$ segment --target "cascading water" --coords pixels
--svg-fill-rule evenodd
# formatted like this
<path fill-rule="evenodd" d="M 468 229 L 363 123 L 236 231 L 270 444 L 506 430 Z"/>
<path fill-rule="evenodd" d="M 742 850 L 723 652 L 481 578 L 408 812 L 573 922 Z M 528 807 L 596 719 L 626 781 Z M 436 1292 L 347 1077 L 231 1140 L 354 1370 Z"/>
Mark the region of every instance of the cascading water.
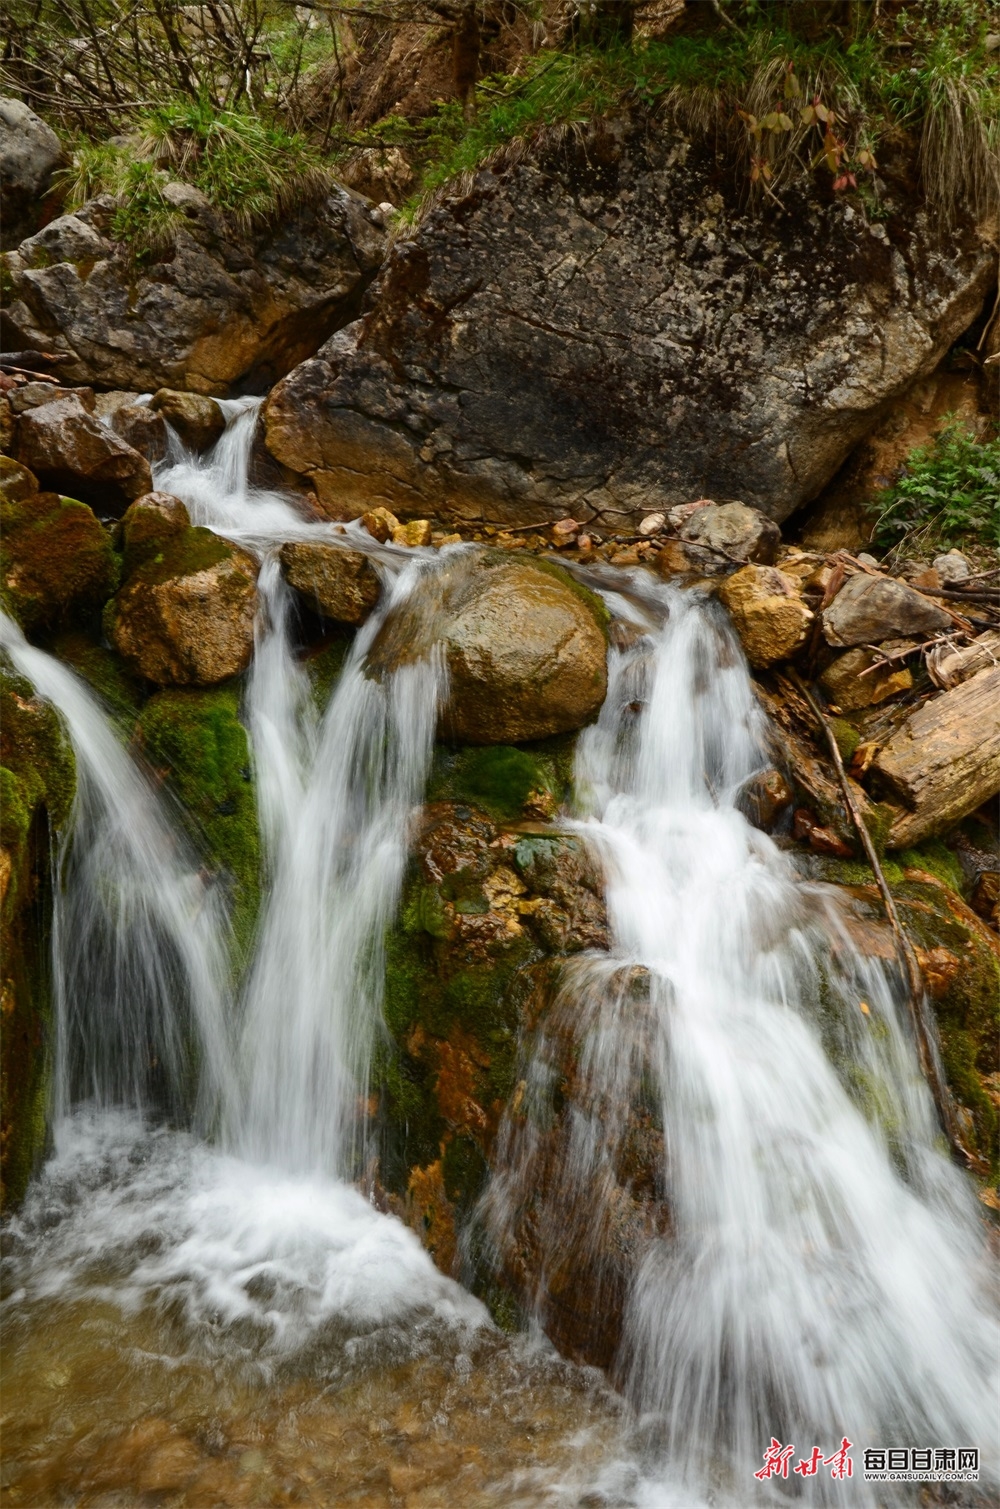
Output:
<path fill-rule="evenodd" d="M 554 1262 L 561 1242 L 591 1242 L 637 1080 L 654 1103 L 664 1142 L 661 1179 L 670 1232 L 650 1234 L 629 1302 L 616 1370 L 657 1446 L 641 1476 L 605 1434 L 607 1465 L 580 1466 L 450 1502 L 575 1503 L 588 1485 L 622 1503 L 770 1502 L 773 1486 L 752 1477 L 772 1433 L 800 1451 L 903 1439 L 988 1446 L 990 1336 L 979 1299 L 981 1245 L 968 1193 L 936 1147 L 932 1109 L 897 1009 L 895 981 L 857 953 L 837 906 L 740 815 L 739 793 L 761 761 L 759 720 L 738 646 L 702 600 L 636 581 L 632 602 L 608 593 L 609 605 L 632 625 L 633 647 L 611 653 L 611 688 L 600 718 L 577 745 L 578 829 L 603 859 L 615 942 L 611 955 L 579 957 L 567 967 L 553 1019 L 573 1020 L 582 1089 L 563 1166 L 568 1227 L 546 1234 Z M 248 484 L 256 401 L 224 404 L 230 426 L 208 458 L 190 458 L 174 439 L 155 483 L 185 500 L 192 518 L 261 555 L 261 607 L 246 703 L 265 853 L 267 897 L 239 1002 L 232 998 L 223 907 L 177 838 L 167 809 L 119 745 L 103 713 L 75 677 L 6 624 L 4 645 L 18 667 L 61 712 L 78 755 L 79 791 L 72 835 L 63 848 L 57 935 L 61 971 L 57 1153 L 15 1225 L 14 1315 L 34 1316 L 56 1296 L 68 1306 L 113 1302 L 142 1325 L 141 1356 L 170 1351 L 158 1326 L 184 1318 L 173 1368 L 206 1346 L 214 1365 L 268 1367 L 313 1345 L 347 1357 L 366 1334 L 396 1363 L 426 1347 L 423 1316 L 466 1337 L 486 1319 L 480 1306 L 436 1272 L 412 1235 L 341 1181 L 360 1167 L 368 1061 L 380 1029 L 383 935 L 399 899 L 411 817 L 421 800 L 446 678 L 433 651 L 382 680 L 365 674 L 365 657 L 381 624 L 406 598 L 432 597 L 442 557 L 378 547 L 360 530 L 307 521 L 286 497 Z M 355 641 L 324 713 L 295 654 L 292 606 L 273 547 L 293 538 L 364 548 L 385 580 L 382 605 Z M 553 1077 L 543 1034 L 524 1067 L 526 1114 L 506 1120 L 484 1217 L 501 1250 L 537 1170 L 532 1107 L 542 1116 Z M 141 1107 L 195 1115 L 216 1145 L 135 1118 Z M 476 1386 L 466 1354 L 448 1350 L 440 1400 Z M 793 1483 L 818 1501 L 842 1488 L 825 1476 Z M 568 1417 L 594 1419 L 592 1399 L 573 1387 Z"/>
<path fill-rule="evenodd" d="M 942 1154 L 931 1101 L 900 1017 L 899 985 L 878 962 L 860 957 L 831 892 L 801 883 L 790 862 L 739 810 L 740 791 L 767 761 L 749 677 L 730 630 L 694 595 L 646 586 L 647 608 L 666 618 L 659 630 L 640 612 L 634 647 L 612 654 L 609 693 L 598 721 L 579 740 L 575 783 L 584 816 L 577 825 L 604 861 L 614 955 L 583 958 L 568 966 L 549 1032 L 574 1031 L 580 1086 L 561 1167 L 560 1220 L 541 1245 L 556 1271 L 570 1242 L 586 1243 L 600 1262 L 598 1238 L 633 1099 L 651 1091 L 663 1137 L 662 1190 L 669 1213 L 669 1234 L 650 1235 L 629 1302 L 616 1371 L 649 1425 L 672 1478 L 707 1491 L 713 1481 L 743 1504 L 770 1495 L 752 1476 L 772 1435 L 808 1460 L 814 1445 L 832 1456 L 845 1436 L 856 1445 L 995 1440 L 996 1336 L 984 1307 L 985 1246 L 969 1189 Z M 536 1189 L 556 1074 L 554 1046 L 543 1034 L 525 1066 L 525 1103 L 503 1128 L 498 1172 L 484 1201 L 485 1219 L 502 1255 Z M 796 1486 L 822 1502 L 840 1487 L 824 1468 Z M 866 1485 L 853 1482 L 850 1502 L 865 1502 Z"/>
<path fill-rule="evenodd" d="M 71 824 L 59 850 L 55 914 L 54 981 L 57 1023 L 55 1116 L 58 1122 L 75 1101 L 142 1107 L 159 1096 L 174 1115 L 195 1112 L 196 1123 L 206 1130 L 232 1099 L 233 1083 L 226 1025 L 228 966 L 218 899 L 201 879 L 144 777 L 123 750 L 104 713 L 78 678 L 53 658 L 28 644 L 14 622 L 0 613 L 0 646 L 40 695 L 57 708 L 65 722 L 76 756 L 77 788 Z M 201 1058 L 197 1069 L 191 1055 L 196 1044 Z"/>

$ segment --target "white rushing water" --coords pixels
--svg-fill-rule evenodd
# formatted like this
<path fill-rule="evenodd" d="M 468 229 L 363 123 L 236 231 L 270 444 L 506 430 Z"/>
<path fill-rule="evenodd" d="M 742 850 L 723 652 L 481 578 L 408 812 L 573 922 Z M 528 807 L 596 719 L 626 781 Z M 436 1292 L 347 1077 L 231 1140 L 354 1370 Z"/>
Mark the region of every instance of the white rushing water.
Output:
<path fill-rule="evenodd" d="M 789 1481 L 815 1501 L 869 1502 L 893 1492 L 858 1482 L 866 1447 L 977 1445 L 996 1474 L 997 1330 L 985 1303 L 988 1254 L 968 1181 L 949 1164 L 911 1043 L 896 978 L 857 953 L 832 892 L 802 883 L 788 858 L 743 818 L 738 799 L 754 772 L 767 765 L 760 718 L 743 658 L 723 617 L 691 593 L 644 587 L 662 627 L 618 602 L 647 631 L 629 651 L 611 653 L 609 693 L 598 722 L 579 739 L 575 782 L 585 816 L 578 826 L 604 861 L 614 953 L 573 961 L 566 970 L 549 1043 L 543 1035 L 525 1069 L 529 1115 L 509 1119 L 485 1213 L 501 1249 L 533 1194 L 558 1065 L 558 1036 L 569 1028 L 578 1046 L 578 1094 L 562 1174 L 577 1202 L 549 1238 L 548 1257 L 557 1271 L 565 1242 L 590 1243 L 599 1263 L 602 1204 L 611 1194 L 635 1096 L 651 1093 L 664 1142 L 662 1185 L 670 1220 L 669 1234 L 649 1241 L 628 1306 L 618 1372 L 666 1463 L 669 1480 L 747 1502 L 768 1501 L 772 1489 L 752 1477 L 772 1436 L 794 1449 Z M 854 1481 L 837 1483 L 828 1464 L 796 1481 L 794 1467 L 817 1447 L 832 1457 L 846 1436 L 853 1444 Z"/>
<path fill-rule="evenodd" d="M 979 1446 L 986 1459 L 995 1446 L 996 1334 L 983 1308 L 985 1253 L 969 1189 L 941 1152 L 932 1107 L 901 1017 L 897 982 L 876 962 L 860 958 L 831 894 L 796 877 L 791 861 L 741 815 L 740 794 L 763 760 L 760 720 L 739 646 L 708 602 L 636 579 L 645 610 L 608 596 L 636 632 L 631 649 L 611 652 L 609 698 L 578 744 L 578 828 L 605 864 L 614 951 L 568 965 L 557 1010 L 574 1018 L 583 1091 L 564 1171 L 580 1220 L 548 1235 L 551 1249 L 594 1232 L 638 1078 L 651 1090 L 664 1143 L 662 1182 L 671 1230 L 648 1243 L 629 1305 L 618 1369 L 661 1463 L 650 1478 L 609 1463 L 605 1491 L 627 1503 L 770 1503 L 777 1485 L 753 1479 L 772 1434 L 802 1457 L 854 1443 L 855 1480 L 837 1484 L 828 1469 L 781 1484 L 816 1501 L 877 1502 L 860 1481 L 860 1450 L 879 1445 Z M 109 1262 L 119 1304 L 178 1304 L 192 1326 L 250 1321 L 273 1349 L 298 1348 L 333 1322 L 363 1328 L 427 1311 L 450 1323 L 481 1324 L 482 1307 L 438 1274 L 412 1234 L 375 1210 L 346 1182 L 360 1171 L 369 1060 L 381 1029 L 382 939 L 399 901 L 411 824 L 426 782 L 446 677 L 435 652 L 380 681 L 364 675 L 365 653 L 386 616 L 442 569 L 440 555 L 380 548 L 357 531 L 306 520 L 289 499 L 247 483 L 257 402 L 225 404 L 231 424 L 208 458 L 191 458 L 174 442 L 155 485 L 184 499 L 193 518 L 262 556 L 256 651 L 245 697 L 268 878 L 256 949 L 238 1002 L 229 991 L 224 913 L 158 796 L 117 741 L 103 712 L 75 676 L 4 623 L 4 648 L 66 722 L 80 779 L 71 841 L 63 844 L 57 934 L 60 1101 L 56 1159 L 29 1200 L 55 1202 L 64 1219 L 22 1270 L 21 1297 L 101 1287 Z M 365 547 L 387 583 L 381 606 L 356 638 L 324 712 L 295 653 L 292 601 L 274 547 L 291 538 Z M 530 1117 L 506 1125 L 486 1217 L 501 1247 L 537 1165 Z M 216 1147 L 135 1117 L 162 1102 L 179 1119 L 186 1095 Z M 540 1108 L 554 1074 L 544 1033 L 524 1071 Z M 647 983 L 640 1005 L 620 981 L 629 970 Z M 168 1093 L 148 1082 L 151 1044 Z"/>
<path fill-rule="evenodd" d="M 66 1209 L 58 1236 L 46 1236 L 44 1261 L 23 1286 L 27 1296 L 101 1286 L 101 1266 L 116 1252 L 120 1303 L 179 1303 L 192 1323 L 244 1320 L 257 1326 L 265 1349 L 295 1349 L 332 1320 L 363 1327 L 429 1310 L 450 1323 L 480 1325 L 486 1316 L 477 1301 L 439 1274 L 415 1237 L 395 1219 L 379 1214 L 345 1179 L 358 1173 L 369 1055 L 380 1027 L 382 937 L 399 898 L 411 816 L 420 804 L 444 679 L 435 654 L 382 682 L 363 675 L 364 650 L 393 603 L 409 593 L 433 559 L 389 549 L 377 552 L 388 585 L 380 609 L 356 640 L 322 718 L 294 652 L 289 592 L 279 572 L 274 547 L 291 538 L 350 543 L 343 533 L 305 518 L 287 499 L 247 483 L 258 400 L 223 403 L 231 424 L 209 457 L 188 456 L 175 437 L 155 484 L 184 498 L 192 517 L 263 556 L 256 651 L 246 697 L 268 885 L 253 959 L 241 997 L 234 998 L 225 912 L 161 798 L 119 742 L 104 709 L 77 676 L 2 620 L 2 643 L 17 668 L 62 715 L 77 759 L 78 792 L 70 830 L 62 842 L 56 912 L 56 1157 L 27 1206 L 25 1227 Z M 214 1136 L 218 1152 L 167 1131 L 152 1136 L 122 1108 L 169 1115 Z M 76 1183 L 101 1193 L 81 1205 L 63 1194 Z"/>

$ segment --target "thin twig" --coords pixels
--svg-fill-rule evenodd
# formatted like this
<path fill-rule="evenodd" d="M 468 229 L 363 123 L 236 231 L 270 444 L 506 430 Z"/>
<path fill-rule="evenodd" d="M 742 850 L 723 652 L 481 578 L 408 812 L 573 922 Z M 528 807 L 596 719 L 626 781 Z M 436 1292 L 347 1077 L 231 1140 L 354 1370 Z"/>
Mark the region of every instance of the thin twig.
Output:
<path fill-rule="evenodd" d="M 926 989 L 916 953 L 904 929 L 871 838 L 854 801 L 834 732 L 816 697 L 794 668 L 789 668 L 790 679 L 805 698 L 824 733 L 847 810 L 873 873 L 901 956 L 908 985 L 907 1000 L 921 1069 L 930 1089 L 941 1125 L 955 1155 L 968 1167 L 974 1166 L 975 1160 L 960 1138 L 953 1101 L 941 1074 L 934 1027 L 926 1012 Z"/>

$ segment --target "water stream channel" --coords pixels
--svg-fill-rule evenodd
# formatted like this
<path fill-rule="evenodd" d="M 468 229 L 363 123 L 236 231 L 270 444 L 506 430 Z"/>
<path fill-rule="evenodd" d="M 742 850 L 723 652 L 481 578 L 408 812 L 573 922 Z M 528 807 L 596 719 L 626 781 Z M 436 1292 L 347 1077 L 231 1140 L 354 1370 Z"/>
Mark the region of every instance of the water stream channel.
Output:
<path fill-rule="evenodd" d="M 448 677 L 435 645 L 388 678 L 366 676 L 366 653 L 385 618 L 462 565 L 464 547 L 414 551 L 376 543 L 360 528 L 307 522 L 289 499 L 247 483 L 256 401 L 234 400 L 215 451 L 195 459 L 173 442 L 155 485 L 185 500 L 192 518 L 261 556 L 261 605 L 245 701 L 268 882 L 252 960 L 237 989 L 226 901 L 200 872 L 169 802 L 119 739 L 108 711 L 74 674 L 3 621 L 2 647 L 63 719 L 77 757 L 78 793 L 69 831 L 59 836 L 54 939 L 56 1026 L 55 1153 L 4 1234 L 4 1503 L 31 1505 L 665 1506 L 921 1502 L 916 1490 L 862 1481 L 863 1449 L 883 1445 L 978 1446 L 985 1478 L 996 1469 L 996 1349 L 985 1244 L 971 1189 L 946 1157 L 911 1042 L 898 972 L 858 953 L 832 890 L 811 883 L 741 812 L 740 793 L 766 759 L 761 718 L 739 646 L 711 602 L 643 575 L 603 594 L 627 632 L 610 655 L 608 700 L 577 744 L 574 809 L 562 818 L 602 860 L 614 941 L 611 954 L 581 954 L 566 971 L 553 1021 L 568 1013 L 581 1046 L 581 1085 L 559 1214 L 542 1244 L 555 1264 L 561 1245 L 590 1241 L 640 1058 L 664 1133 L 662 1181 L 672 1223 L 648 1248 L 629 1300 L 615 1381 L 561 1359 L 543 1335 L 545 1272 L 538 1273 L 537 1323 L 515 1336 L 498 1331 L 481 1302 L 436 1269 L 414 1234 L 359 1192 L 368 1068 L 381 1028 L 384 936 L 398 905 L 414 816 L 423 798 Z M 297 653 L 294 604 L 275 557 L 280 542 L 314 538 L 366 550 L 385 582 L 380 606 L 355 639 L 324 711 Z M 506 1118 L 481 1218 L 500 1252 L 537 1177 L 537 1117 Z M 852 1443 L 855 1471 L 754 1478 L 772 1435 L 804 1457 Z M 544 1033 L 522 1064 L 524 1092 L 542 1116 L 554 1073 Z M 877 1115 L 863 1115 L 851 1079 L 879 1085 Z M 645 981 L 641 1003 L 620 985 L 629 970 Z"/>

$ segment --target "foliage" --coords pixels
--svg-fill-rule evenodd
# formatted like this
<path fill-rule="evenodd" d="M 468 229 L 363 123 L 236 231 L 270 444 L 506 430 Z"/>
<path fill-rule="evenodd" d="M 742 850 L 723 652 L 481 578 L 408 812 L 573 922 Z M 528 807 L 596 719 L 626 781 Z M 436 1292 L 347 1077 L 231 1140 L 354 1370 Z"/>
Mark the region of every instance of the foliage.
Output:
<path fill-rule="evenodd" d="M 878 545 L 900 547 L 904 542 L 909 553 L 962 541 L 996 544 L 1000 530 L 1000 440 L 979 441 L 957 417 L 948 416 L 931 442 L 912 451 L 900 476 L 881 498 L 878 519 L 872 534 Z"/>
<path fill-rule="evenodd" d="M 161 99 L 209 100 L 218 108 L 235 108 L 248 99 L 258 109 L 278 88 L 265 36 L 280 18 L 286 25 L 293 11 L 268 0 L 134 0 L 9 0 L 5 9 L 6 39 L 0 67 L 0 81 L 67 130 L 82 129 L 100 138 L 130 125 L 136 113 Z"/>
<path fill-rule="evenodd" d="M 247 109 L 220 110 L 203 97 L 195 101 L 177 100 L 137 116 L 131 136 L 108 143 L 79 142 L 65 180 L 69 208 L 98 193 L 110 194 L 117 202 L 110 233 L 140 255 L 155 255 L 169 245 L 182 214 L 166 195 L 168 183 L 180 179 L 196 186 L 238 231 L 247 232 L 292 210 L 296 205 L 330 190 L 332 175 L 305 137 L 288 132 L 281 124 L 264 120 Z"/>
<path fill-rule="evenodd" d="M 932 20 L 921 10 L 869 21 L 849 41 L 834 27 L 819 35 L 804 34 L 787 6 L 758 3 L 743 6 L 740 27 L 683 29 L 659 41 L 541 52 L 525 60 L 516 74 L 482 80 L 467 106 L 446 102 L 423 123 L 388 118 L 374 134 L 382 141 L 400 145 L 421 157 L 423 195 L 488 160 L 492 154 L 547 127 L 574 128 L 594 119 L 638 110 L 673 114 L 682 125 L 712 131 L 741 162 L 753 188 L 773 196 L 791 181 L 821 170 L 836 191 L 865 187 L 877 168 L 880 143 L 905 131 L 918 133 L 927 196 L 949 215 L 960 202 L 984 211 L 1000 198 L 1000 79 L 987 39 L 991 25 L 987 0 L 941 0 Z"/>

